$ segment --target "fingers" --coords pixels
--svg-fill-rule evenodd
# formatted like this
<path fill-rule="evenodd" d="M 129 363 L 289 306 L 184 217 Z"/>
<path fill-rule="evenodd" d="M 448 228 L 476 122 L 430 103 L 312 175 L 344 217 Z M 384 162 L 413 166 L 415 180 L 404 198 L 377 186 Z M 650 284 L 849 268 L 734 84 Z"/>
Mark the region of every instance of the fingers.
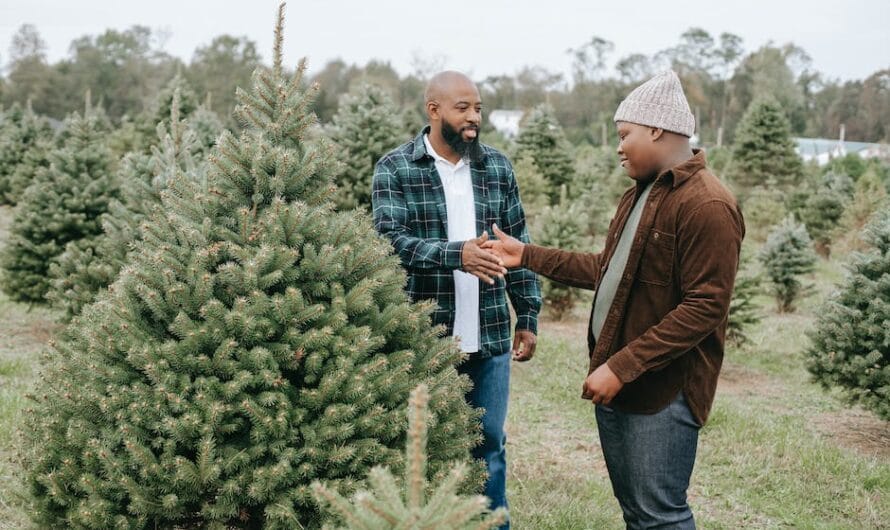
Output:
<path fill-rule="evenodd" d="M 497 265 L 497 269 L 502 269 L 506 272 L 506 269 L 503 269 L 503 265 L 503 261 L 495 254 L 486 250 L 480 248 L 478 252 L 474 253 L 476 257 L 487 262 Z"/>
<path fill-rule="evenodd" d="M 516 332 L 513 343 L 513 360 L 520 362 L 525 362 L 530 360 L 533 358 L 536 347 L 536 335 L 530 331 L 526 330 L 521 330 Z"/>
<path fill-rule="evenodd" d="M 534 355 L 536 350 L 536 342 L 531 342 L 525 345 L 527 350 L 526 355 L 527 355 L 527 359 L 531 359 Z"/>
<path fill-rule="evenodd" d="M 483 272 L 479 271 L 468 271 L 467 272 L 472 275 L 489 284 L 494 284 L 494 279 Z"/>
<path fill-rule="evenodd" d="M 491 226 L 495 235 L 496 235 L 498 239 L 504 239 L 512 237 L 508 235 L 499 228 L 496 224 L 496 223 Z"/>
<path fill-rule="evenodd" d="M 481 245 L 490 239 L 487 231 L 483 231 L 483 234 L 478 238 L 477 239 L 477 244 Z"/>

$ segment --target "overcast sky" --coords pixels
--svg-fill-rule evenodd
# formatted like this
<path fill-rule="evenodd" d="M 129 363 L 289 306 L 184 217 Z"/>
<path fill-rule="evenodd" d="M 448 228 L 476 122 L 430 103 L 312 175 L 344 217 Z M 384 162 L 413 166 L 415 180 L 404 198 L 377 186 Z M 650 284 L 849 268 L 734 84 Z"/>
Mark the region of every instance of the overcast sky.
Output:
<path fill-rule="evenodd" d="M 427 60 L 446 57 L 443 66 L 464 71 L 479 79 L 492 74 L 513 74 L 525 65 L 540 65 L 570 77 L 570 59 L 565 50 L 581 45 L 595 35 L 615 43 L 611 62 L 631 53 L 650 54 L 676 44 L 682 31 L 697 25 L 715 36 L 727 31 L 742 36 L 746 52 L 772 41 L 778 45 L 793 41 L 811 55 L 815 69 L 835 79 L 861 79 L 880 69 L 890 68 L 890 0 L 822 0 L 800 1 L 764 0 L 634 0 L 537 0 L 446 0 L 441 2 L 394 0 L 293 0 L 288 4 L 285 37 L 285 60 L 294 65 L 301 56 L 308 56 L 311 70 L 321 68 L 328 60 L 339 57 L 350 63 L 363 64 L 372 58 L 388 60 L 402 75 L 412 72 L 415 55 Z M 138 23 L 169 34 L 163 50 L 189 61 L 195 49 L 223 33 L 247 37 L 256 41 L 265 62 L 270 59 L 277 0 L 236 1 L 222 0 L 1 0 L 0 5 L 0 60 L 5 65 L 12 36 L 21 24 L 34 23 L 47 44 L 51 63 L 67 56 L 69 43 L 78 36 L 98 34 L 109 28 L 122 30 Z"/>

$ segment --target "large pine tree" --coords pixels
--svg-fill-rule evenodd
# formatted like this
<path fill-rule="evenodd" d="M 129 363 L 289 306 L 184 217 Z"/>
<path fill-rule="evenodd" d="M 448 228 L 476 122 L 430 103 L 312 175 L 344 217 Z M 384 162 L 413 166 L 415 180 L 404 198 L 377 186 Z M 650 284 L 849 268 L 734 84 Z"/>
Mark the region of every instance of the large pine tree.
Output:
<path fill-rule="evenodd" d="M 772 183 L 784 188 L 797 184 L 803 176 L 802 161 L 795 151 L 795 146 L 791 136 L 791 126 L 780 104 L 772 98 L 758 98 L 750 104 L 737 129 L 732 149 L 732 157 L 727 176 L 743 193 L 752 187 Z"/>
<path fill-rule="evenodd" d="M 339 209 L 369 208 L 371 203 L 371 184 L 376 163 L 385 154 L 409 139 L 405 133 L 406 127 L 399 109 L 383 89 L 374 85 L 362 83 L 355 90 L 341 97 L 337 113 L 333 118 L 330 134 L 338 153 L 338 159 L 343 163 L 335 174 L 336 193 L 335 202 Z"/>
<path fill-rule="evenodd" d="M 533 109 L 527 117 L 517 138 L 518 158 L 526 154 L 530 155 L 535 164 L 547 181 L 549 186 L 548 192 L 552 204 L 556 204 L 559 200 L 561 186 L 570 184 L 574 177 L 574 168 L 570 153 L 569 143 L 565 136 L 563 129 L 556 118 L 553 108 L 547 104 L 541 104 Z"/>
<path fill-rule="evenodd" d="M 43 304 L 50 285 L 48 274 L 51 263 L 60 256 L 69 242 L 95 237 L 101 230 L 99 217 L 108 210 L 109 202 L 117 196 L 118 188 L 111 167 L 112 162 L 103 123 L 104 115 L 91 109 L 88 102 L 85 114 L 74 113 L 66 119 L 61 146 L 49 153 L 50 167 L 41 169 L 23 195 L 10 230 L 10 239 L 0 255 L 1 272 L 0 287 L 15 301 Z"/>
<path fill-rule="evenodd" d="M 36 521 L 47 526 L 73 528 L 317 528 L 322 522 L 309 485 L 317 479 L 346 495 L 361 485 L 373 465 L 400 466 L 406 435 L 406 402 L 411 389 L 424 382 L 431 392 L 429 477 L 438 480 L 455 461 L 465 461 L 478 436 L 473 413 L 463 398 L 469 384 L 454 369 L 462 354 L 430 324 L 431 306 L 411 304 L 403 290 L 405 276 L 387 241 L 375 233 L 367 216 L 354 212 L 335 212 L 331 206 L 333 155 L 325 144 L 306 143 L 305 136 L 316 120 L 310 110 L 316 90 L 303 90 L 304 64 L 291 76 L 281 66 L 282 6 L 277 27 L 272 69 L 257 69 L 250 92 L 238 90 L 238 115 L 246 126 L 239 138 L 225 131 L 211 155 L 207 182 L 175 177 L 143 229 L 144 237 L 108 292 L 83 310 L 49 353 L 23 447 Z"/>

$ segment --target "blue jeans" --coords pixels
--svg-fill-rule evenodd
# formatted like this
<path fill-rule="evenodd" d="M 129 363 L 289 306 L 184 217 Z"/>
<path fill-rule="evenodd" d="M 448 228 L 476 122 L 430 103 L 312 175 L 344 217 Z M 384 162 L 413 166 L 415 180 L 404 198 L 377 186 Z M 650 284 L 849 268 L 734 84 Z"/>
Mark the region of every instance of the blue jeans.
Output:
<path fill-rule="evenodd" d="M 466 396 L 468 403 L 475 408 L 484 408 L 484 413 L 481 419 L 483 439 L 481 444 L 473 449 L 473 458 L 485 460 L 489 476 L 485 486 L 484 494 L 491 500 L 491 508 L 507 507 L 506 490 L 506 436 L 504 428 L 508 405 L 511 355 L 509 353 L 482 359 L 470 359 L 459 365 L 457 369 L 459 373 L 468 375 L 474 387 Z M 500 528 L 506 530 L 510 527 L 509 522 Z"/>
<path fill-rule="evenodd" d="M 651 415 L 626 413 L 600 405 L 596 405 L 596 416 L 600 439 L 614 494 L 620 503 L 627 529 L 695 529 L 693 515 L 687 503 L 687 491 L 696 455 L 699 426 L 693 416 L 681 392 L 679 396 L 663 410 Z"/>

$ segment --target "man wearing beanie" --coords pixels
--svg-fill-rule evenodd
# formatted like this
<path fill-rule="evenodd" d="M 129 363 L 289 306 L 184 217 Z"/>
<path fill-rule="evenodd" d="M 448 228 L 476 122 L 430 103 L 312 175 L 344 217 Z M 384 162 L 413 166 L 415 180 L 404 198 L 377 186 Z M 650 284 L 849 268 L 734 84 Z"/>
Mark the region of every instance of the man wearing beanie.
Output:
<path fill-rule="evenodd" d="M 618 154 L 623 168 L 635 184 L 623 195 L 609 229 L 604 250 L 596 255 L 524 244 L 495 228 L 497 238 L 484 245 L 500 256 L 507 267 L 524 267 L 559 282 L 596 291 L 588 332 L 590 363 L 581 396 L 594 402 L 600 439 L 613 488 L 628 528 L 688 529 L 696 527 L 686 494 L 695 459 L 699 429 L 706 421 L 712 404 L 723 356 L 728 312 L 745 226 L 735 199 L 707 167 L 704 152 L 690 148 L 689 137 L 693 134 L 695 123 L 676 73 L 667 70 L 635 89 L 619 106 L 614 118 L 619 134 Z"/>

